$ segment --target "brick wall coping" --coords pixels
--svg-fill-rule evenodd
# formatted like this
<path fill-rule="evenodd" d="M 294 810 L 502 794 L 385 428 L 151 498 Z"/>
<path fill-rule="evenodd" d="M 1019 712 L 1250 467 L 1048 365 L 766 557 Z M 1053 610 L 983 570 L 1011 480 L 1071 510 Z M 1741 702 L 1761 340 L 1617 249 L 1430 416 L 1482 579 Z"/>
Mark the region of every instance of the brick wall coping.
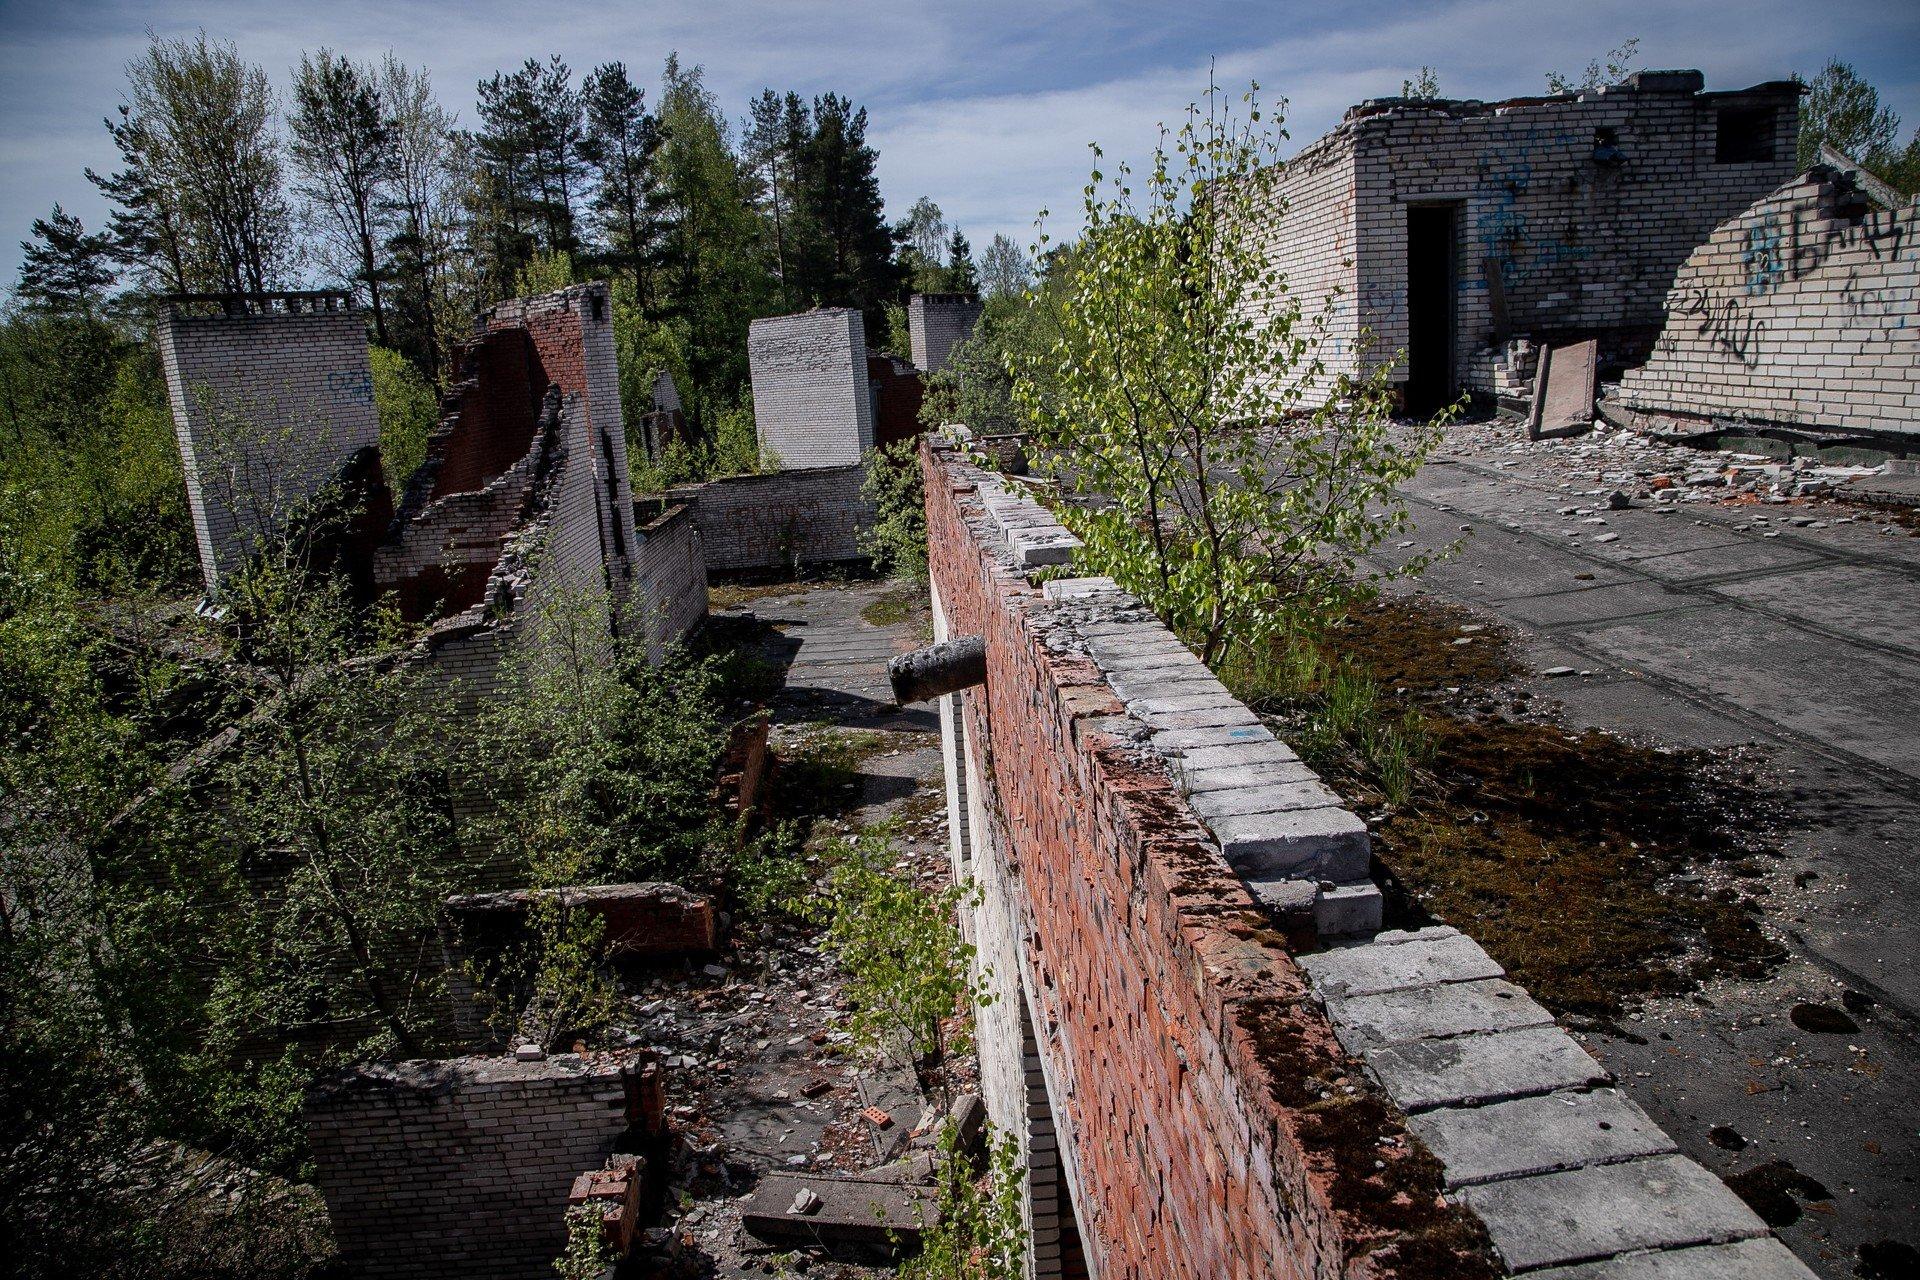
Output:
<path fill-rule="evenodd" d="M 422 1059 L 367 1063 L 341 1069 L 317 1078 L 307 1092 L 306 1107 L 319 1109 L 352 1095 L 379 1091 L 396 1095 L 465 1092 L 472 1089 L 574 1080 L 619 1086 L 624 1069 L 643 1060 L 644 1054 L 618 1050 L 580 1054 L 556 1054 L 537 1061 L 523 1061 L 507 1056 L 479 1055 L 446 1059 Z"/>
<path fill-rule="evenodd" d="M 1030 636 L 1065 667 L 1090 664 L 1099 689 L 1068 688 L 1063 699 L 1093 737 L 1163 783 L 1212 866 L 1199 884 L 1172 894 L 1188 928 L 1203 932 L 1233 906 L 1259 907 L 1287 932 L 1248 940 L 1199 942 L 1226 1003 L 1243 1002 L 1237 1026 L 1260 1041 L 1258 1015 L 1303 989 L 1309 1000 L 1291 1012 L 1293 1033 L 1309 1044 L 1324 1025 L 1392 1105 L 1381 1122 L 1386 1136 L 1401 1123 L 1438 1159 L 1447 1202 L 1477 1216 L 1509 1274 L 1536 1273 L 1544 1280 L 1602 1280 L 1625 1275 L 1744 1274 L 1763 1280 L 1803 1280 L 1812 1274 L 1707 1169 L 1677 1154 L 1677 1146 L 1476 942 L 1449 926 L 1380 933 L 1379 895 L 1370 878 L 1366 826 L 1149 612 L 1108 578 L 1064 578 L 1031 589 L 1027 575 L 1040 567 L 1068 565 L 1080 544 L 1043 506 L 1010 489 L 1005 478 L 959 461 L 949 444 L 929 440 L 925 453 L 932 505 L 937 484 L 959 503 Z M 1325 1193 L 1346 1234 L 1388 1227 L 1341 1201 L 1339 1180 Z"/>

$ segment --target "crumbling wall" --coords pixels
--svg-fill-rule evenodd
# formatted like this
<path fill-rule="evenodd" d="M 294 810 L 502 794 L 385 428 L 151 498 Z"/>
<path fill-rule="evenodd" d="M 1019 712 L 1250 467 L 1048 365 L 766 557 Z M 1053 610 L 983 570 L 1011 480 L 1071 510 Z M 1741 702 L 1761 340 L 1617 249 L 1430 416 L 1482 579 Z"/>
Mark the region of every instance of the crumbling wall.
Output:
<path fill-rule="evenodd" d="M 1374 1276 L 1403 1275 L 1397 1244 L 1419 1234 L 1431 1274 L 1476 1275 L 1469 1232 L 1448 1234 L 1454 1218 L 1427 1201 L 1410 1214 L 1381 1212 L 1411 1153 L 1380 1112 L 1350 1113 L 1355 1129 L 1335 1135 L 1310 1112 L 1306 1082 L 1350 1069 L 1283 942 L 1153 756 L 1132 734 L 1126 708 L 1083 648 L 1100 626 L 1027 582 L 1016 544 L 1039 550 L 1045 539 L 1008 537 L 987 514 L 978 475 L 930 443 L 925 449 L 931 570 L 946 634 L 984 637 L 988 679 L 961 701 L 976 880 L 995 884 L 997 922 L 974 930 L 999 981 L 1008 984 L 1008 1007 L 982 1023 L 983 1080 L 994 1094 L 995 1123 L 1022 1133 L 1032 1072 L 1009 1064 L 990 1038 L 1007 1039 L 1024 994 L 1080 1243 L 1093 1273 L 1105 1277 L 1340 1276 L 1360 1251 Z"/>
<path fill-rule="evenodd" d="M 985 309 L 978 299 L 969 294 L 913 294 L 909 301 L 907 311 L 912 363 L 927 374 L 937 373 L 945 367 L 955 347 L 971 337 Z"/>
<path fill-rule="evenodd" d="M 859 310 L 830 307 L 795 315 L 755 319 L 749 327 L 748 350 L 757 430 L 763 450 L 771 452 L 782 469 L 837 467 L 859 462 L 873 443 L 872 404 L 868 378 L 865 326 Z"/>
<path fill-rule="evenodd" d="M 790 571 L 809 565 L 839 563 L 866 557 L 858 538 L 873 520 L 873 505 L 861 495 L 865 466 L 855 465 L 730 477 L 701 484 L 677 486 L 666 493 L 668 500 L 688 504 L 700 535 L 708 572 Z"/>
<path fill-rule="evenodd" d="M 1272 241 L 1310 315 L 1344 271 L 1343 254 L 1353 257 L 1352 285 L 1335 304 L 1332 355 L 1343 361 L 1352 336 L 1370 331 L 1373 360 L 1388 360 L 1408 345 L 1408 210 L 1417 204 L 1456 206 L 1453 370 L 1461 387 L 1495 391 L 1508 334 L 1546 342 L 1598 336 L 1603 366 L 1643 359 L 1664 319 L 1663 302 L 1681 262 L 1721 223 L 1793 174 L 1799 87 L 1777 82 L 1729 93 L 1702 93 L 1700 72 L 1640 72 L 1621 85 L 1582 93 L 1496 103 L 1389 99 L 1356 106 L 1334 132 L 1293 161 L 1279 187 L 1290 208 L 1275 217 Z M 1354 231 L 1350 248 L 1318 227 L 1350 225 Z M 1390 376 L 1404 382 L 1404 362 Z"/>
<path fill-rule="evenodd" d="M 1648 363 L 1623 375 L 1617 401 L 1635 412 L 1689 418 L 1727 417 L 1750 422 L 1914 434 L 1920 426 L 1920 205 L 1889 211 L 1874 209 L 1842 174 L 1822 166 L 1795 178 L 1720 226 L 1685 262 L 1666 301 L 1670 318 Z"/>
<path fill-rule="evenodd" d="M 318 1184 L 325 1198 L 342 1260 L 356 1278 L 408 1280 L 465 1280 L 472 1276 L 545 1278 L 565 1242 L 564 1213 L 571 1184 L 581 1171 L 600 1167 L 630 1123 L 630 1084 L 639 1060 L 635 1054 L 558 1055 L 534 1062 L 485 1057 L 361 1065 L 319 1080 L 307 1095 L 304 1116 Z"/>
<path fill-rule="evenodd" d="M 164 308 L 158 338 L 205 582 L 210 591 L 239 566 L 272 524 L 327 484 L 356 450 L 378 446 L 380 438 L 362 315 L 340 294 L 276 294 L 176 302 Z"/>

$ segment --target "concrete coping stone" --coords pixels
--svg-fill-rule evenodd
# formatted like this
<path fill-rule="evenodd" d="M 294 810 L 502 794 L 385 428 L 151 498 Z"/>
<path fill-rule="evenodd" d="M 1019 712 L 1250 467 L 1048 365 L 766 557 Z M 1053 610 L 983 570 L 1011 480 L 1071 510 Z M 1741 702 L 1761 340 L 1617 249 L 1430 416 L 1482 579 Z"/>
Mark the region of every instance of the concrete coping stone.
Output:
<path fill-rule="evenodd" d="M 1554 1017 L 1520 987 L 1503 979 L 1484 979 L 1429 988 L 1418 988 L 1360 996 L 1334 995 L 1326 999 L 1326 1007 L 1343 1044 L 1353 1052 L 1388 1043 L 1551 1025 Z"/>
<path fill-rule="evenodd" d="M 1087 597 L 1120 591 L 1117 583 L 1109 576 L 1090 576 L 1078 578 L 1054 579 L 1042 585 L 1043 598 L 1061 600 Z"/>
<path fill-rule="evenodd" d="M 1349 883 L 1367 878 L 1372 854 L 1365 822 L 1342 807 L 1324 807 L 1281 813 L 1220 817 L 1207 823 L 1231 866 L 1244 876 L 1309 878 Z"/>
<path fill-rule="evenodd" d="M 1171 729 L 1154 732 L 1151 736 L 1152 746 L 1163 752 L 1176 752 L 1204 747 L 1276 741 L 1264 724 L 1256 723 L 1188 729 Z"/>
<path fill-rule="evenodd" d="M 1726 1244 L 1624 1254 L 1600 1261 L 1533 1272 L 1528 1280 L 1815 1280 L 1814 1273 L 1776 1239 L 1757 1238 Z"/>
<path fill-rule="evenodd" d="M 1438 1107 L 1476 1104 L 1604 1083 L 1611 1078 L 1603 1067 L 1558 1027 L 1539 1027 L 1388 1044 L 1367 1050 L 1362 1058 L 1396 1104 L 1410 1114 Z"/>
<path fill-rule="evenodd" d="M 1338 996 L 1359 996 L 1440 984 L 1504 977 L 1504 970 L 1473 940 L 1451 930 L 1438 936 L 1386 940 L 1386 935 L 1378 935 L 1367 944 L 1300 956 L 1298 962 L 1308 974 L 1323 1000 Z"/>
<path fill-rule="evenodd" d="M 1558 1092 L 1500 1102 L 1477 1108 L 1440 1108 L 1410 1117 L 1409 1128 L 1443 1164 L 1448 1188 L 1676 1152 L 1676 1143 L 1639 1107 L 1613 1087 L 1584 1092 Z"/>
<path fill-rule="evenodd" d="M 1303 762 L 1295 760 L 1251 765 L 1233 765 L 1179 771 L 1178 780 L 1190 797 L 1216 790 L 1229 789 L 1266 782 L 1287 782 L 1317 778 L 1317 774 Z M 1154 734 L 1152 740 L 1159 749 L 1169 754 L 1180 749 L 1172 746 L 1162 747 L 1157 740 L 1163 736 L 1175 736 L 1187 733 L 1213 733 L 1215 729 L 1198 730 L 1169 730 Z"/>
<path fill-rule="evenodd" d="M 1462 1189 L 1460 1199 L 1482 1219 L 1503 1261 L 1514 1271 L 1603 1259 L 1631 1250 L 1717 1244 L 1764 1236 L 1767 1229 L 1760 1219 L 1710 1172 L 1685 1157 L 1665 1156 L 1482 1184 Z"/>
<path fill-rule="evenodd" d="M 1300 761 L 1298 755 L 1284 743 L 1275 740 L 1215 747 L 1199 747 L 1181 752 L 1179 759 L 1180 772 L 1184 774 L 1200 770 L 1224 767 L 1293 763 Z"/>
<path fill-rule="evenodd" d="M 1303 780 L 1289 783 L 1261 783 L 1231 790 L 1218 790 L 1190 796 L 1190 805 L 1197 814 L 1209 822 L 1216 818 L 1285 813 L 1303 809 L 1339 807 L 1341 803 L 1339 796 L 1317 780 Z"/>
<path fill-rule="evenodd" d="M 1153 711 L 1141 713 L 1138 717 L 1154 732 L 1161 732 L 1231 727 L 1250 727 L 1260 724 L 1258 717 L 1237 701 L 1224 704 L 1183 711 Z"/>

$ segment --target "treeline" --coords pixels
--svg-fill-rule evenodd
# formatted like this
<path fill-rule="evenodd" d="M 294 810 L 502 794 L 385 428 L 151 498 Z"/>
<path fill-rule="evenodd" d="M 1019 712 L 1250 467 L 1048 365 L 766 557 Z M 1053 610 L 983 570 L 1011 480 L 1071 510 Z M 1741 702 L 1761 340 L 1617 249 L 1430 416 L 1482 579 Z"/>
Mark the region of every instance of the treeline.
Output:
<path fill-rule="evenodd" d="M 270 290 L 310 283 L 351 286 L 365 302 L 375 343 L 402 353 L 431 381 L 476 310 L 533 284 L 604 276 L 615 282 L 629 352 L 675 372 L 696 425 L 739 402 L 746 386 L 745 330 L 753 317 L 832 304 L 862 308 L 877 337 L 907 289 L 972 289 L 979 283 L 969 244 L 925 199 L 897 226 L 886 220 L 865 111 L 842 95 L 762 92 L 736 126 L 704 83 L 701 69 L 668 55 L 652 97 L 620 60 L 578 74 L 556 55 L 481 80 L 471 128 L 438 100 L 429 72 L 393 57 L 361 64 L 324 48 L 302 56 L 283 102 L 263 69 L 207 35 L 154 41 L 128 69 L 127 99 L 105 123 L 121 158 L 113 172 L 86 174 L 114 206 L 108 227 L 91 233 L 57 207 L 35 230 L 19 289 L 22 298 L 68 309 L 125 285 L 131 302 L 150 294 Z M 991 250 L 997 263 L 1020 258 L 1010 241 Z"/>

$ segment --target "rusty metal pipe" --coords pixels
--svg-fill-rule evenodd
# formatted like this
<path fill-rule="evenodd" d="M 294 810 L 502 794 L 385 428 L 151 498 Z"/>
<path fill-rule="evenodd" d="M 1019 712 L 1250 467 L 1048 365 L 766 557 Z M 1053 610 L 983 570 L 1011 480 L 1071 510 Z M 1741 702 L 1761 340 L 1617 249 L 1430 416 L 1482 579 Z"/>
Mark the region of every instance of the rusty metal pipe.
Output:
<path fill-rule="evenodd" d="M 896 704 L 901 706 L 930 700 L 986 682 L 985 644 L 982 637 L 970 636 L 954 639 L 893 658 L 888 662 L 888 672 Z"/>

